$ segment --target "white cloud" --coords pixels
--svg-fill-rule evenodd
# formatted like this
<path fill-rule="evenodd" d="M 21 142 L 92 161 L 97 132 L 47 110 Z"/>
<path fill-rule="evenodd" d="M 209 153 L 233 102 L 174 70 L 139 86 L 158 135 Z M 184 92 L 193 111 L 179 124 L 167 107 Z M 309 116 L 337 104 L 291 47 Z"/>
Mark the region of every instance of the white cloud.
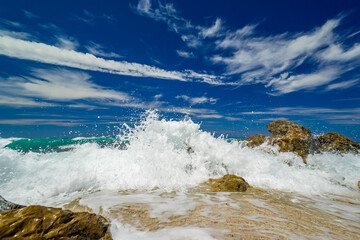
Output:
<path fill-rule="evenodd" d="M 104 20 L 110 23 L 113 23 L 116 19 L 112 16 L 104 13 L 99 15 L 94 14 L 90 12 L 89 11 L 84 9 L 82 14 L 80 15 L 75 16 L 74 19 L 79 21 L 84 22 L 91 25 L 95 24 L 95 21 L 98 20 Z"/>
<path fill-rule="evenodd" d="M 186 95 L 179 95 L 174 98 L 179 99 L 181 99 L 188 102 L 192 105 L 200 104 L 211 103 L 209 104 L 214 104 L 219 100 L 211 97 L 209 98 L 204 96 L 200 97 L 190 97 Z"/>
<path fill-rule="evenodd" d="M 274 79 L 269 82 L 266 86 L 271 86 L 275 90 L 275 94 L 281 94 L 288 93 L 305 89 L 313 89 L 316 87 L 328 84 L 329 82 L 333 81 L 338 78 L 341 73 L 341 71 L 334 67 L 335 68 L 324 69 L 317 72 L 306 74 L 293 75 L 289 75 L 285 73 L 280 76 L 280 78 Z"/>
<path fill-rule="evenodd" d="M 36 101 L 32 99 L 20 97 L 4 96 L 0 95 L 0 105 L 4 106 L 19 107 L 53 107 L 58 106 L 57 104 L 49 103 L 48 102 Z"/>
<path fill-rule="evenodd" d="M 234 49 L 232 56 L 225 56 L 217 55 L 211 59 L 216 63 L 222 63 L 226 65 L 228 74 L 236 74 L 248 72 L 257 74 L 248 74 L 244 80 L 248 82 L 266 82 L 270 77 L 290 69 L 303 63 L 304 59 L 312 56 L 314 51 L 329 44 L 333 41 L 333 30 L 338 26 L 340 19 L 328 20 L 323 26 L 309 33 L 301 33 L 293 35 L 286 34 L 264 37 L 257 37 L 253 36 L 254 32 L 254 26 L 249 26 L 245 27 L 241 30 L 234 33 L 228 33 L 224 39 L 218 41 L 218 47 L 222 49 Z"/>
<path fill-rule="evenodd" d="M 322 60 L 331 61 L 348 61 L 355 60 L 360 63 L 360 44 L 356 44 L 348 50 L 344 50 L 342 46 L 338 44 L 332 44 L 322 52 L 318 55 Z"/>
<path fill-rule="evenodd" d="M 145 13 L 149 14 L 151 6 L 151 4 L 150 0 L 140 0 L 137 5 L 137 9 L 139 12 L 140 13 Z"/>
<path fill-rule="evenodd" d="M 71 37 L 65 36 L 57 36 L 57 42 L 56 46 L 63 49 L 72 50 L 76 50 L 79 45 L 78 41 L 75 39 Z"/>
<path fill-rule="evenodd" d="M 154 96 L 154 98 L 156 101 L 163 97 L 163 94 L 158 94 Z"/>
<path fill-rule="evenodd" d="M 219 32 L 222 28 L 222 22 L 220 18 L 217 18 L 213 26 L 212 26 L 208 28 L 202 28 L 200 32 L 201 35 L 205 38 L 210 37 L 217 36 Z"/>
<path fill-rule="evenodd" d="M 223 115 L 215 114 L 204 114 L 202 115 L 198 115 L 195 117 L 202 119 L 212 119 L 210 118 L 215 119 L 221 119 L 225 117 Z"/>
<path fill-rule="evenodd" d="M 345 89 L 355 86 L 360 80 L 360 79 L 354 79 L 356 80 L 352 80 L 336 83 L 332 84 L 327 86 L 326 90 L 328 91 L 332 90 L 341 89 Z"/>
<path fill-rule="evenodd" d="M 76 104 L 70 104 L 66 105 L 66 107 L 73 108 L 82 108 L 90 110 L 99 109 L 108 109 L 104 107 L 100 107 L 92 105 L 79 103 L 74 103 Z"/>
<path fill-rule="evenodd" d="M 178 99 L 182 99 L 186 101 L 187 101 L 191 98 L 189 96 L 185 95 L 179 95 L 174 98 Z"/>
<path fill-rule="evenodd" d="M 104 57 L 109 58 L 122 58 L 122 56 L 118 54 L 113 52 L 109 52 L 104 50 L 105 49 L 104 46 L 101 45 L 93 42 L 91 41 L 87 47 L 86 45 L 86 48 L 89 52 L 90 53 L 96 56 Z"/>
<path fill-rule="evenodd" d="M 269 118 L 262 118 L 261 121 L 273 121 L 279 119 L 290 119 L 290 121 L 295 121 L 299 120 L 299 115 L 302 118 L 307 119 L 311 121 L 326 121 L 331 124 L 356 124 L 360 123 L 360 108 L 333 108 L 311 107 L 281 107 L 277 108 L 269 108 L 262 111 L 241 112 L 240 115 L 269 115 Z"/>
<path fill-rule="evenodd" d="M 178 50 L 176 51 L 179 56 L 185 58 L 193 58 L 196 56 L 191 52 L 189 52 L 181 50 Z"/>
<path fill-rule="evenodd" d="M 51 64 L 76 68 L 80 69 L 104 72 L 113 74 L 143 77 L 150 77 L 183 81 L 189 81 L 196 80 L 205 82 L 211 84 L 211 81 L 220 81 L 221 78 L 212 75 L 204 74 L 199 74 L 189 70 L 181 72 L 177 71 L 169 71 L 143 64 L 133 63 L 122 61 L 107 60 L 102 58 L 97 57 L 91 54 L 73 51 L 41 43 L 31 41 L 27 41 L 7 36 L 0 36 L 0 54 L 16 58 L 36 61 Z"/>
<path fill-rule="evenodd" d="M 72 71 L 61 69 L 54 69 L 50 70 L 40 69 L 36 69 L 32 71 L 31 76 L 25 76 L 21 78 L 15 77 L 12 78 L 7 81 L 0 84 L 2 90 L 9 94 L 40 98 L 45 99 L 59 101 L 67 101 L 83 99 L 96 99 L 100 100 L 107 99 L 117 101 L 128 101 L 132 99 L 128 94 L 121 92 L 107 89 L 95 84 L 90 81 L 90 75 L 82 72 Z"/>
<path fill-rule="evenodd" d="M 189 48 L 197 49 L 202 47 L 202 53 L 209 54 L 205 59 L 210 59 L 212 63 L 225 66 L 225 74 L 230 78 L 237 79 L 237 82 L 229 82 L 225 85 L 234 85 L 263 84 L 270 88 L 269 94 L 284 94 L 302 90 L 313 90 L 320 87 L 326 87 L 331 81 L 339 79 L 344 73 L 359 67 L 360 59 L 360 42 L 349 46 L 343 42 L 359 33 L 357 32 L 345 36 L 339 35 L 336 31 L 341 22 L 343 16 L 328 20 L 321 26 L 307 32 L 287 33 L 265 36 L 260 32 L 256 31 L 258 24 L 250 24 L 236 30 L 223 30 L 228 29 L 218 17 L 212 26 L 208 27 L 193 24 L 179 14 L 172 4 L 168 3 L 164 5 L 158 1 L 153 1 L 155 8 L 149 0 L 140 0 L 136 10 L 140 14 L 168 24 L 170 30 L 178 33 Z M 213 81 L 209 78 L 208 83 L 215 85 L 224 85 L 223 81 Z M 188 57 L 187 52 L 177 52 L 181 57 Z M 346 78 L 340 80 L 347 82 Z M 305 71 L 299 69 L 306 69 Z"/>

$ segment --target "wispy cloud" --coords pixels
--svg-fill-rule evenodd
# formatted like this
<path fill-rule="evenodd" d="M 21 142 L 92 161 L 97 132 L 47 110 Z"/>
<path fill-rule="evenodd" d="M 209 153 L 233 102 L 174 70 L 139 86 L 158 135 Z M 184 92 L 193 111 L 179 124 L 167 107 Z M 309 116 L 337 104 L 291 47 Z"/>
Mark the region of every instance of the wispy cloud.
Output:
<path fill-rule="evenodd" d="M 217 18 L 213 26 L 209 27 L 210 28 L 202 27 L 200 33 L 204 38 L 219 36 L 221 30 L 222 31 L 223 29 L 222 24 L 222 20 L 219 18 Z"/>
<path fill-rule="evenodd" d="M 36 101 L 32 99 L 28 98 L 20 97 L 8 96 L 4 95 L 0 95 L 0 105 L 3 106 L 9 106 L 17 108 L 18 107 L 53 107 L 58 106 L 57 104 L 41 101 Z"/>
<path fill-rule="evenodd" d="M 2 119 L 1 121 L 0 119 L 0 124 L 11 125 L 46 125 L 65 126 L 74 126 L 86 123 L 81 120 L 63 119 Z"/>
<path fill-rule="evenodd" d="M 200 104 L 211 103 L 209 104 L 214 104 L 216 103 L 218 99 L 210 97 L 211 98 L 205 97 L 207 96 L 197 97 L 190 97 L 186 95 L 179 95 L 174 98 L 179 99 L 181 99 L 188 102 L 192 105 Z"/>
<path fill-rule="evenodd" d="M 116 53 L 110 51 L 106 51 L 105 47 L 103 45 L 90 41 L 86 48 L 89 52 L 90 53 L 96 56 L 104 57 L 109 58 L 122 58 L 122 56 Z"/>
<path fill-rule="evenodd" d="M 104 13 L 100 14 L 96 14 L 92 13 L 87 10 L 84 9 L 82 13 L 82 14 L 74 16 L 74 19 L 91 25 L 95 24 L 96 20 L 101 20 L 106 21 L 110 23 L 112 23 L 116 21 L 115 17 L 112 16 Z"/>
<path fill-rule="evenodd" d="M 29 11 L 22 9 L 23 14 L 24 12 L 25 17 L 26 17 L 30 19 L 38 18 L 40 17 L 35 14 Z"/>
<path fill-rule="evenodd" d="M 178 50 L 176 51 L 179 56 L 185 58 L 193 58 L 196 56 L 191 52 L 180 50 Z"/>
<path fill-rule="evenodd" d="M 321 88 L 323 90 L 335 90 L 329 85 L 332 81 L 345 82 L 342 86 L 352 87 L 348 79 L 343 77 L 348 71 L 359 69 L 360 57 L 360 43 L 348 45 L 345 40 L 359 33 L 343 35 L 337 30 L 345 16 L 341 15 L 327 21 L 321 26 L 316 27 L 312 30 L 305 32 L 285 33 L 274 35 L 263 34 L 257 30 L 258 24 L 249 24 L 239 29 L 232 30 L 224 24 L 222 19 L 216 18 L 211 26 L 194 25 L 188 20 L 182 17 L 171 2 L 164 5 L 161 1 L 140 0 L 134 11 L 139 14 L 165 23 L 169 26 L 169 30 L 177 33 L 189 48 L 201 48 L 205 59 L 210 59 L 213 64 L 225 66 L 225 73 L 228 77 L 238 80 L 230 84 L 237 85 L 262 84 L 269 89 L 268 93 L 274 95 L 280 95 L 303 90 L 313 90 Z M 177 52 L 180 57 L 187 57 L 186 52 Z M 357 82 L 351 82 L 353 87 Z"/>
<path fill-rule="evenodd" d="M 327 86 L 326 90 L 328 91 L 333 90 L 342 89 L 346 89 L 354 86 L 359 83 L 360 79 L 354 79 L 356 80 L 352 80 L 336 83 L 332 84 Z"/>
<path fill-rule="evenodd" d="M 332 108 L 310 107 L 281 107 L 277 108 L 269 108 L 262 111 L 251 111 L 238 113 L 241 115 L 246 116 L 253 115 L 258 117 L 255 119 L 260 119 L 260 121 L 272 121 L 278 119 L 283 119 L 295 121 L 301 119 L 313 120 L 317 121 L 319 120 L 326 121 L 332 124 L 347 124 L 348 120 L 352 124 L 360 124 L 360 108 Z M 270 117 L 261 118 L 262 115 L 268 116 Z"/>
<path fill-rule="evenodd" d="M 79 42 L 74 38 L 67 36 L 63 35 L 61 36 L 57 36 L 57 42 L 56 46 L 63 49 L 70 50 L 76 50 L 79 45 Z"/>
<path fill-rule="evenodd" d="M 7 25 L 11 27 L 20 28 L 24 27 L 23 26 L 22 24 L 18 22 L 12 21 L 5 19 L 0 19 L 0 23 Z"/>
<path fill-rule="evenodd" d="M 126 62 L 127 61 L 117 61 L 100 58 L 88 53 L 84 53 L 36 42 L 23 40 L 7 36 L 0 36 L 0 54 L 16 58 L 36 61 L 51 64 L 76 68 L 86 70 L 105 72 L 113 74 L 143 77 L 150 77 L 183 81 L 197 80 L 206 82 L 210 84 L 213 82 L 220 81 L 221 77 L 205 74 L 201 74 L 188 70 L 182 72 L 176 71 L 169 71 L 143 64 Z"/>
<path fill-rule="evenodd" d="M 33 69 L 31 76 L 15 77 L 11 79 L 0 83 L 0 85 L 5 93 L 20 96 L 35 97 L 49 100 L 60 101 L 67 101 L 83 99 L 107 99 L 117 101 L 128 101 L 132 99 L 128 94 L 121 92 L 105 88 L 95 84 L 90 81 L 90 75 L 83 72 L 71 71 L 63 69 Z"/>

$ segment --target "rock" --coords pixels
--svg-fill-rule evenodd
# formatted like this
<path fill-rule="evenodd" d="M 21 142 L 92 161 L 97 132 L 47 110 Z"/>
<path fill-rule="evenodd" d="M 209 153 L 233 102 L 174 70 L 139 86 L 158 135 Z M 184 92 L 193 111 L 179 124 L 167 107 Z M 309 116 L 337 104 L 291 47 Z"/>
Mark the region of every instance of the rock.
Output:
<path fill-rule="evenodd" d="M 25 207 L 25 206 L 13 203 L 6 200 L 1 196 L 0 197 L 0 212 L 16 209 L 19 209 Z"/>
<path fill-rule="evenodd" d="M 85 212 L 76 213 L 68 211 L 65 211 L 59 208 L 52 208 L 40 206 L 29 206 L 20 209 L 16 209 L 0 213 L 0 239 L 37 239 L 98 239 L 105 240 L 112 239 L 108 229 L 108 222 L 102 217 L 98 215 Z"/>
<path fill-rule="evenodd" d="M 257 134 L 251 137 L 246 138 L 245 140 L 248 141 L 247 146 L 250 147 L 255 147 L 259 146 L 265 142 L 267 138 L 266 137 L 265 135 L 261 134 Z"/>
<path fill-rule="evenodd" d="M 247 146 L 251 147 L 255 147 L 260 145 L 266 141 L 268 141 L 270 145 L 279 145 L 279 152 L 294 152 L 298 154 L 303 160 L 306 164 L 306 158 L 310 151 L 312 140 L 312 135 L 310 130 L 300 125 L 294 123 L 290 121 L 282 120 L 277 120 L 267 125 L 269 133 L 273 133 L 271 137 L 267 137 L 261 134 L 246 138 L 248 142 Z"/>
<path fill-rule="evenodd" d="M 273 134 L 269 139 L 273 144 L 277 144 L 280 148 L 280 152 L 294 152 L 298 154 L 303 160 L 306 164 L 306 158 L 309 153 L 311 145 L 312 139 L 312 135 L 310 130 L 302 126 L 289 121 L 283 120 L 277 120 L 267 125 L 269 132 Z"/>
<path fill-rule="evenodd" d="M 357 185 L 360 190 L 360 181 L 358 181 Z"/>
<path fill-rule="evenodd" d="M 333 132 L 328 133 L 322 134 L 317 136 L 315 141 L 316 143 L 316 150 L 319 152 L 329 152 L 348 153 L 352 153 L 356 154 L 360 152 L 360 144 L 357 143 L 348 138 L 343 135 Z"/>
<path fill-rule="evenodd" d="M 228 175 L 224 175 L 222 178 L 214 179 L 209 179 L 210 187 L 211 190 L 215 192 L 245 192 L 251 186 L 241 177 L 239 177 L 235 175 L 226 174 Z"/>

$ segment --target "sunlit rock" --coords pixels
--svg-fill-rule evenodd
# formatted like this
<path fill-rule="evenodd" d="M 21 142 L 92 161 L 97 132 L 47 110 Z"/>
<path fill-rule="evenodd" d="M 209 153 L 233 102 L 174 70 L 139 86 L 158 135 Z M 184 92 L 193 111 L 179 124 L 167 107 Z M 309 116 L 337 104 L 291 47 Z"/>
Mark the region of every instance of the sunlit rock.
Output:
<path fill-rule="evenodd" d="M 65 211 L 59 208 L 52 208 L 40 206 L 29 206 L 19 209 L 10 210 L 0 213 L 0 239 L 52 239 L 98 239 L 105 240 L 112 239 L 108 229 L 108 222 L 102 217 L 98 215 L 85 212 L 76 213 L 69 211 Z"/>
<path fill-rule="evenodd" d="M 318 152 L 325 152 L 344 153 L 352 153 L 356 154 L 360 152 L 360 144 L 357 143 L 348 138 L 343 135 L 334 132 L 331 132 L 323 134 L 317 136 L 316 139 L 316 148 Z"/>
<path fill-rule="evenodd" d="M 248 141 L 247 146 L 252 147 L 256 147 L 262 145 L 266 140 L 267 139 L 265 135 L 261 134 L 257 134 L 251 137 L 246 138 L 245 140 Z"/>
<path fill-rule="evenodd" d="M 243 178 L 235 175 L 226 174 L 228 175 L 224 175 L 222 178 L 214 179 L 209 179 L 210 187 L 211 191 L 218 192 L 245 192 L 250 186 Z"/>

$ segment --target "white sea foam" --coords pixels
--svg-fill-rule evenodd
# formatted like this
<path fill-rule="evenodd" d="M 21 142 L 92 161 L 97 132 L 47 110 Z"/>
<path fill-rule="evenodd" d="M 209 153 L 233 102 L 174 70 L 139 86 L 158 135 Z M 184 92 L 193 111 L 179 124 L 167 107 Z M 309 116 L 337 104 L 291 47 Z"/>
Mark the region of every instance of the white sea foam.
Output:
<path fill-rule="evenodd" d="M 119 239 L 136 240 L 140 239 L 149 240 L 184 240 L 182 239 L 191 240 L 216 240 L 210 234 L 213 230 L 206 229 L 202 228 L 192 227 L 170 227 L 166 228 L 156 231 L 149 232 L 145 231 L 139 231 L 132 227 L 128 225 L 124 225 L 117 221 L 113 221 L 110 229 L 112 236 L 115 240 Z"/>
<path fill-rule="evenodd" d="M 118 138 L 131 142 L 125 150 L 107 147 L 101 148 L 95 143 L 88 143 L 75 146 L 73 150 L 66 152 L 30 153 L 24 154 L 5 148 L 0 148 L 0 195 L 10 200 L 24 204 L 38 204 L 62 197 L 70 196 L 89 191 L 102 190 L 120 191 L 133 189 L 140 190 L 150 190 L 156 188 L 166 191 L 175 191 L 183 192 L 192 187 L 196 186 L 211 177 L 218 177 L 228 173 L 244 177 L 250 185 L 267 189 L 275 189 L 285 191 L 297 192 L 301 194 L 322 194 L 326 193 L 351 194 L 356 188 L 356 183 L 360 180 L 358 174 L 360 170 L 360 157 L 350 154 L 345 155 L 323 154 L 310 156 L 308 160 L 309 166 L 303 164 L 301 158 L 292 153 L 279 153 L 276 148 L 264 148 L 251 149 L 236 141 L 229 142 L 222 138 L 216 138 L 210 133 L 201 130 L 199 125 L 188 119 L 181 121 L 168 121 L 158 118 L 155 112 L 151 112 L 142 120 L 141 125 L 132 128 L 128 127 Z"/>
<path fill-rule="evenodd" d="M 20 138 L 0 138 L 0 148 L 2 148 L 9 144 L 13 142 L 14 141 L 22 139 Z"/>

